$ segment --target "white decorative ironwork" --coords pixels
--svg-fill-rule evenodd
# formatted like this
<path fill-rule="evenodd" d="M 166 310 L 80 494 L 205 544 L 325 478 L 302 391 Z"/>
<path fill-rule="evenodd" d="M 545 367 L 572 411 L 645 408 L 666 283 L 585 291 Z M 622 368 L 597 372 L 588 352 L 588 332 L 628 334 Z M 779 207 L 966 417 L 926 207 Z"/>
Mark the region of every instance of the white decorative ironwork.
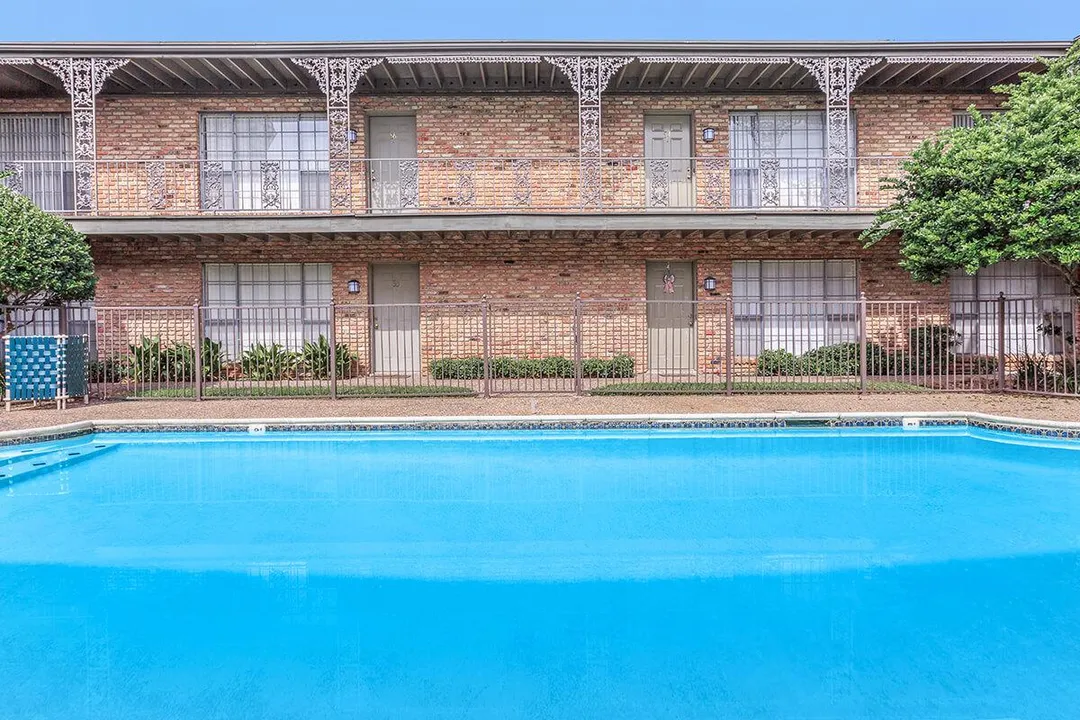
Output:
<path fill-rule="evenodd" d="M 1005 64 L 1018 63 L 1032 63 L 1037 62 L 1038 58 L 1032 55 L 1021 55 L 999 56 L 986 55 L 982 56 L 952 56 L 930 55 L 914 55 L 910 56 L 888 56 L 883 59 L 890 64 L 929 64 L 934 63 L 945 64 L 964 63 L 968 64 L 997 63 Z"/>
<path fill-rule="evenodd" d="M 293 62 L 308 72 L 316 81 L 326 97 L 329 140 L 330 210 L 350 208 L 352 204 L 350 124 L 351 112 L 350 98 L 361 78 L 372 68 L 382 62 L 382 58 L 349 56 L 345 57 L 303 57 L 291 58 Z"/>
<path fill-rule="evenodd" d="M 647 177 L 649 192 L 649 198 L 648 203 L 650 207 L 668 207 L 670 199 L 670 161 L 666 159 L 648 159 L 647 164 Z"/>
<path fill-rule="evenodd" d="M 208 161 L 203 163 L 202 184 L 202 207 L 207 210 L 222 210 L 224 206 L 224 166 L 222 161 Z"/>
<path fill-rule="evenodd" d="M 725 207 L 725 189 L 724 182 L 727 175 L 727 165 L 724 159 L 709 157 L 698 160 L 702 167 L 704 178 L 704 201 L 706 206 L 716 208 Z"/>
<path fill-rule="evenodd" d="M 817 57 L 794 57 L 793 61 L 807 68 L 825 94 L 826 100 L 826 207 L 846 207 L 852 204 L 853 168 L 850 145 L 851 129 L 850 97 L 860 78 L 869 68 L 881 62 L 881 57 L 858 56 L 842 57 L 821 56 Z"/>
<path fill-rule="evenodd" d="M 165 163 L 160 161 L 147 162 L 146 168 L 147 178 L 146 182 L 147 192 L 147 201 L 150 208 L 155 209 L 160 209 L 164 208 L 166 204 Z"/>
<path fill-rule="evenodd" d="M 665 64 L 670 63 L 710 64 L 785 64 L 791 62 L 791 58 L 786 56 L 742 56 L 700 55 L 695 56 L 683 55 L 658 55 L 656 56 L 641 56 L 636 59 L 640 62 Z"/>
<path fill-rule="evenodd" d="M 13 192 L 17 194 L 24 194 L 24 165 L 21 163 L 10 162 L 0 163 L 0 175 L 4 175 L 0 180 Z"/>
<path fill-rule="evenodd" d="M 73 131 L 73 157 L 75 164 L 75 212 L 93 211 L 96 201 L 96 98 L 108 77 L 117 69 L 127 63 L 127 59 L 101 58 L 42 58 L 36 63 L 47 69 L 59 78 L 71 98 Z"/>
<path fill-rule="evenodd" d="M 532 164 L 531 160 L 523 159 L 516 159 L 511 161 L 511 167 L 513 174 L 514 183 L 513 200 L 516 205 L 523 206 L 531 206 L 532 194 L 531 174 Z"/>
<path fill-rule="evenodd" d="M 454 168 L 457 174 L 457 189 L 454 204 L 458 206 L 471 206 L 475 204 L 476 197 L 475 178 L 476 162 L 471 160 L 459 160 L 454 162 Z"/>
<path fill-rule="evenodd" d="M 474 55 L 397 56 L 387 57 L 387 64 L 418 64 L 441 63 L 540 63 L 540 56 L 528 55 Z"/>
<path fill-rule="evenodd" d="M 580 200 L 582 207 L 599 207 L 602 202 L 601 167 L 602 147 L 602 114 L 601 97 L 616 72 L 634 59 L 629 57 L 593 56 L 553 56 L 545 59 L 566 75 L 578 97 L 579 123 Z"/>
<path fill-rule="evenodd" d="M 779 170 L 779 160 L 774 158 L 763 158 L 759 162 L 761 189 L 761 198 L 760 203 L 762 207 L 778 207 L 780 203 Z"/>
<path fill-rule="evenodd" d="M 401 208 L 419 208 L 419 160 L 400 160 L 399 165 L 399 199 Z"/>
<path fill-rule="evenodd" d="M 34 64 L 34 60 L 30 58 L 0 57 L 0 65 L 30 65 Z"/>
<path fill-rule="evenodd" d="M 277 161 L 260 161 L 261 187 L 261 197 L 263 209 L 281 209 L 280 175 L 281 163 Z"/>

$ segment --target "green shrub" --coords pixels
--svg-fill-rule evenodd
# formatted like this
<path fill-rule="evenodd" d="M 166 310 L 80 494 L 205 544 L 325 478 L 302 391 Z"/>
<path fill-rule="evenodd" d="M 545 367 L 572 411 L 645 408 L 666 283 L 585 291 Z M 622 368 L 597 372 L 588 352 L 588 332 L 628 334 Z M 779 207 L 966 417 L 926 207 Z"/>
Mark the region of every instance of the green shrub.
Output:
<path fill-rule="evenodd" d="M 225 362 L 224 353 L 220 342 L 212 340 L 208 338 L 204 338 L 202 344 L 202 372 L 204 380 L 215 380 L 220 379 L 223 375 L 223 370 Z"/>
<path fill-rule="evenodd" d="M 124 362 L 119 359 L 112 358 L 104 360 L 92 361 L 89 366 L 89 378 L 92 383 L 112 383 L 121 381 L 126 375 L 127 369 Z"/>
<path fill-rule="evenodd" d="M 306 341 L 301 349 L 302 363 L 307 372 L 315 379 L 325 379 L 329 377 L 330 359 L 330 344 L 325 336 L 320 335 L 318 341 Z M 336 344 L 335 359 L 337 378 L 346 378 L 353 363 L 353 356 L 348 346 L 344 344 Z"/>
<path fill-rule="evenodd" d="M 860 347 L 858 343 L 849 342 L 823 346 L 804 353 L 799 359 L 799 368 L 803 374 L 817 376 L 845 376 L 858 375 L 860 371 Z"/>
<path fill-rule="evenodd" d="M 270 381 L 286 379 L 293 377 L 301 364 L 301 353 L 290 351 L 276 343 L 269 346 L 259 343 L 252 346 L 242 354 L 241 365 L 243 374 L 249 379 L 259 381 Z"/>
<path fill-rule="evenodd" d="M 501 356 L 491 359 L 491 376 L 498 378 L 574 378 L 575 366 L 573 360 L 560 356 L 551 356 L 543 358 L 521 358 Z M 482 379 L 484 371 L 484 361 L 479 357 L 443 358 L 432 360 L 429 367 L 433 379 Z M 617 355 L 610 359 L 583 359 L 582 364 L 582 377 L 601 378 L 621 378 L 632 377 L 634 373 L 634 359 L 628 355 Z"/>
<path fill-rule="evenodd" d="M 484 362 L 482 357 L 469 357 L 465 358 L 441 358 L 432 360 L 430 364 L 430 373 L 433 379 L 482 379 L 484 372 Z"/>
<path fill-rule="evenodd" d="M 761 376 L 779 376 L 800 374 L 798 358 L 791 352 L 780 349 L 762 350 L 757 359 L 757 374 Z"/>
<path fill-rule="evenodd" d="M 130 366 L 130 375 L 134 380 L 142 382 L 191 381 L 194 377 L 195 358 L 191 345 L 181 343 L 174 345 L 164 345 L 158 337 L 143 337 L 138 345 L 128 345 L 131 355 Z"/>
<path fill-rule="evenodd" d="M 952 357 L 955 349 L 961 341 L 962 335 L 947 325 L 925 325 L 909 329 L 908 342 L 909 354 L 914 358 L 915 370 L 919 372 L 926 372 L 946 366 Z"/>

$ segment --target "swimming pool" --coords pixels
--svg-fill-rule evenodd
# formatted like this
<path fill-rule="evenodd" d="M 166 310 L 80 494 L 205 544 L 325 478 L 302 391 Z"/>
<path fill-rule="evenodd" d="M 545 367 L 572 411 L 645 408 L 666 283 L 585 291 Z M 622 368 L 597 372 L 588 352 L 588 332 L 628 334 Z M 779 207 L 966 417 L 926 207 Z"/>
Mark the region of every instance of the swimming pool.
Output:
<path fill-rule="evenodd" d="M 305 718 L 1073 718 L 1080 703 L 1080 441 L 1043 439 L 960 427 L 856 429 L 446 431 L 345 433 L 100 433 L 0 451 L 0 631 L 1 717 L 46 719 Z"/>

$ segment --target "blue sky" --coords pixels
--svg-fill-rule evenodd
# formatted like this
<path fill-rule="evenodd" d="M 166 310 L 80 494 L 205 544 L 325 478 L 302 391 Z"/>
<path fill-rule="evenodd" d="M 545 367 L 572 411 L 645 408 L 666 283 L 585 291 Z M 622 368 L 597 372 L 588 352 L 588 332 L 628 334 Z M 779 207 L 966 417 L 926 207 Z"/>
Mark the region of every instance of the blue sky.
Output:
<path fill-rule="evenodd" d="M 4 0 L 0 16 L 0 41 L 105 40 L 289 40 L 532 39 L 793 40 L 985 40 L 996 39 L 1051 40 L 1070 39 L 1080 33 L 1080 2 L 1076 0 L 887 0 L 766 0 L 652 0 L 533 0 L 415 0 L 411 2 L 344 0 L 191 0 L 175 2 L 151 2 L 147 0 L 56 0 L 37 2 Z"/>

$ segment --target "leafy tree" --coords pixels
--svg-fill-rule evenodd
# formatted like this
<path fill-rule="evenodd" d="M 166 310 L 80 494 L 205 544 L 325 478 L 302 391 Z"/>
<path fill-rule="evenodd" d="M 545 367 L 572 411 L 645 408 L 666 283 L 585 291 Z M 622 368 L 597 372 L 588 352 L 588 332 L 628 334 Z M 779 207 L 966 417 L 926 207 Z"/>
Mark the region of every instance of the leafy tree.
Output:
<path fill-rule="evenodd" d="M 1024 73 L 1017 85 L 994 87 L 994 91 L 1008 96 L 1004 112 L 984 117 L 973 110 L 975 127 L 950 129 L 924 142 L 903 165 L 904 176 L 883 181 L 883 187 L 897 191 L 896 200 L 879 214 L 861 237 L 869 245 L 895 233 L 900 235 L 902 265 L 918 281 L 941 282 L 954 268 L 973 273 L 979 268 L 1006 260 L 1038 260 L 1055 269 L 1067 282 L 1073 294 L 1080 296 L 1077 272 L 1080 267 L 1080 41 L 1061 59 L 1046 61 L 1045 73 Z"/>
<path fill-rule="evenodd" d="M 0 185 L 0 303 L 41 306 L 54 305 L 67 301 L 87 300 L 93 297 L 96 281 L 90 249 L 85 237 L 73 229 L 69 223 L 38 208 L 31 200 Z"/>

